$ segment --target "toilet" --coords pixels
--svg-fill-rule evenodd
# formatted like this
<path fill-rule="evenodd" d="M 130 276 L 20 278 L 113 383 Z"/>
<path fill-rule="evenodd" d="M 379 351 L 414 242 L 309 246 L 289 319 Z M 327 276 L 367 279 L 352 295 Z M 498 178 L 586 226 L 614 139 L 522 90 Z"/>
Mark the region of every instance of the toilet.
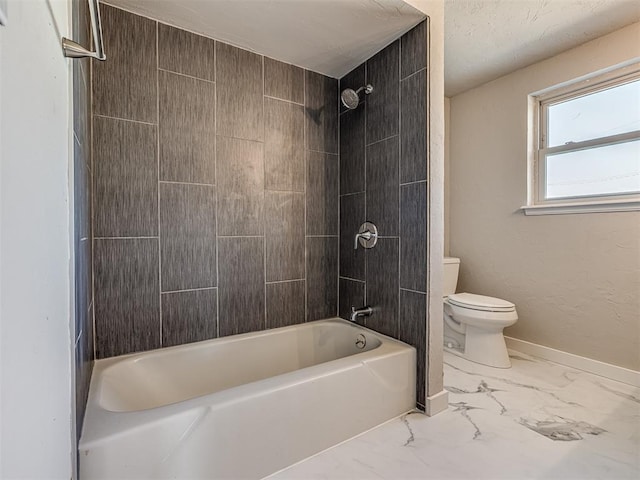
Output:
<path fill-rule="evenodd" d="M 444 346 L 445 350 L 474 362 L 493 367 L 502 368 L 510 368 L 511 364 L 508 354 L 503 334 L 503 329 L 516 323 L 518 318 L 515 305 L 502 299 L 467 293 L 455 293 L 457 285 L 460 261 L 458 258 L 444 257 L 444 286 L 443 290 L 444 326 Z"/>

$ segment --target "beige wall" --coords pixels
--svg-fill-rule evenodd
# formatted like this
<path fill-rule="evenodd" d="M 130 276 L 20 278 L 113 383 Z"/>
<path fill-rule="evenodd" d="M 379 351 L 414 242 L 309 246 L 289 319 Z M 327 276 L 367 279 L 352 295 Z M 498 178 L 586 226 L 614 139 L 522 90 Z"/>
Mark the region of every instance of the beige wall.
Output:
<path fill-rule="evenodd" d="M 504 332 L 509 336 L 590 358 L 640 371 L 640 212 L 558 215 L 526 217 L 519 209 L 527 200 L 527 94 L 640 57 L 640 22 L 603 37 L 459 95 L 451 98 L 450 203 L 450 254 L 462 258 L 458 290 L 506 298 L 518 306 L 519 322 Z"/>

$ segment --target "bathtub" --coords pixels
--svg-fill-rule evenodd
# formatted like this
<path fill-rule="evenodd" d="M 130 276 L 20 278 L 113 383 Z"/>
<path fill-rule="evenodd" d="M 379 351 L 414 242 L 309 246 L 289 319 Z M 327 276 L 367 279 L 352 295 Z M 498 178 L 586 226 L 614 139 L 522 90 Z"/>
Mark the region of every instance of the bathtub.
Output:
<path fill-rule="evenodd" d="M 415 348 L 340 319 L 330 319 L 288 327 L 240 335 L 96 361 L 93 373 L 79 450 L 80 474 L 82 479 L 217 478 L 261 478 L 415 408 L 416 355 Z"/>

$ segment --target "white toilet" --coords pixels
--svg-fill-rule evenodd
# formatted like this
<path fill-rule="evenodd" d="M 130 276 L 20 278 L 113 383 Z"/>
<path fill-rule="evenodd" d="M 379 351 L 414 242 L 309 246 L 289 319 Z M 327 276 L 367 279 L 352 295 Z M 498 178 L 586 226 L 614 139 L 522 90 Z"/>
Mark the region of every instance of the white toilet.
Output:
<path fill-rule="evenodd" d="M 460 261 L 458 258 L 444 257 L 444 287 L 443 291 L 444 323 L 444 349 L 474 362 L 498 368 L 510 368 L 511 366 L 503 334 L 503 329 L 516 323 L 518 318 L 514 304 L 501 299 L 467 293 L 455 293 L 458 277 Z"/>

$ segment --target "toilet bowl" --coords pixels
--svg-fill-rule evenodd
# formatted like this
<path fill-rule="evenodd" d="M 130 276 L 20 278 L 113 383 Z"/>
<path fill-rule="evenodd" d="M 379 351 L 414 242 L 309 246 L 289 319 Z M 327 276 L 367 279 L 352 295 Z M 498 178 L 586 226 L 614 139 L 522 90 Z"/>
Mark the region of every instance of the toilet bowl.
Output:
<path fill-rule="evenodd" d="M 498 368 L 510 368 L 511 364 L 509 358 L 503 334 L 503 329 L 516 323 L 518 318 L 515 305 L 503 299 L 466 293 L 455 293 L 459 268 L 460 259 L 447 257 L 444 261 L 444 296 L 443 300 L 444 332 L 444 349 L 474 362 Z"/>

